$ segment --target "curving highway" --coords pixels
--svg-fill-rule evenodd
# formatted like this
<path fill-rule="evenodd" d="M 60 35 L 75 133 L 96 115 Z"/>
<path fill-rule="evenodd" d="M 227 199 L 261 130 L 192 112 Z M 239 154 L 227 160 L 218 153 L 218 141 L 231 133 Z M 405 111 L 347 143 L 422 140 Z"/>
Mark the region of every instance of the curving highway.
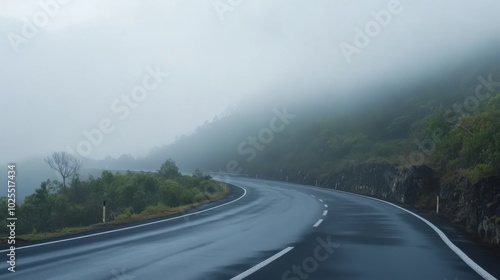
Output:
<path fill-rule="evenodd" d="M 498 261 L 490 252 L 483 251 L 448 226 L 444 231 L 451 241 L 437 228 L 402 208 L 369 198 L 335 191 L 279 182 L 241 178 L 230 178 L 228 182 L 235 186 L 229 196 L 225 199 L 176 217 L 63 239 L 52 240 L 48 242 L 19 245 L 16 252 L 16 273 L 7 272 L 7 263 L 2 262 L 0 279 L 52 279 L 117 280 L 150 279 L 181 280 L 186 279 L 269 279 L 295 280 L 314 279 L 494 279 L 499 276 Z M 5 261 L 6 247 L 1 247 Z"/>

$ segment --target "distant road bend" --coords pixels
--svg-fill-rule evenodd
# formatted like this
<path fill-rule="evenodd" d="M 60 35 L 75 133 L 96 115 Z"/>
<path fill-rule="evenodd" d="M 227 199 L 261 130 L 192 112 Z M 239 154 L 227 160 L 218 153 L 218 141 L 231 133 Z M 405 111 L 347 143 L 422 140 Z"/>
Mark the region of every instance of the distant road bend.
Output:
<path fill-rule="evenodd" d="M 7 263 L 2 262 L 0 279 L 105 280 L 159 279 L 261 279 L 294 280 L 317 279 L 430 279 L 454 280 L 471 279 L 495 279 L 499 278 L 498 260 L 488 256 L 470 258 L 453 244 L 457 242 L 469 242 L 458 234 L 450 238 L 453 243 L 433 225 L 404 209 L 374 199 L 336 191 L 280 182 L 232 177 L 229 181 L 234 186 L 229 197 L 182 216 L 122 228 L 43 243 L 34 243 L 18 246 L 17 253 L 16 273 L 7 272 Z M 2 247 L 1 252 L 5 259 L 6 247 Z"/>

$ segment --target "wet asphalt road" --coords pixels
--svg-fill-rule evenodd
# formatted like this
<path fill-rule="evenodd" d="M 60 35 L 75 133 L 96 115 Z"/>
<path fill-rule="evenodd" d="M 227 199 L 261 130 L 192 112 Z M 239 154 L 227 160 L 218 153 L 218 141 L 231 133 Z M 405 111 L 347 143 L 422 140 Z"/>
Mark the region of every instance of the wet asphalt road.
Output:
<path fill-rule="evenodd" d="M 137 224 L 132 228 L 117 228 L 110 232 L 96 232 L 89 236 L 77 236 L 70 240 L 54 240 L 49 244 L 30 244 L 24 248 L 20 244 L 17 253 L 16 273 L 7 272 L 7 263 L 2 262 L 0 279 L 83 279 L 108 280 L 163 279 L 170 280 L 193 279 L 279 279 L 285 280 L 324 279 L 484 279 L 447 246 L 435 231 L 422 221 L 401 209 L 372 199 L 334 191 L 277 182 L 238 178 L 231 178 L 231 183 L 236 186 L 229 197 L 217 203 L 200 208 L 201 213 L 195 213 L 149 224 Z M 499 260 L 492 258 L 461 235 L 448 228 L 446 232 L 452 241 L 462 242 L 470 248 L 475 262 L 497 277 Z M 2 250 L 3 259 L 8 259 Z"/>

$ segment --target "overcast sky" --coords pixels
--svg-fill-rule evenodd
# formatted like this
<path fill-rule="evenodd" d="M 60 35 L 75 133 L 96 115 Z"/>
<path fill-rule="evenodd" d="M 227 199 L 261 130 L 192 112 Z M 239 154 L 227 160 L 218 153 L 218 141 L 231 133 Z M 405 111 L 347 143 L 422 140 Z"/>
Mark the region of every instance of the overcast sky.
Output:
<path fill-rule="evenodd" d="M 136 156 L 144 155 L 151 147 L 164 145 L 174 140 L 176 136 L 193 131 L 196 127 L 250 96 L 266 101 L 269 95 L 288 92 L 296 97 L 313 96 L 315 92 L 332 92 L 328 98 L 335 98 L 335 94 L 349 94 L 348 87 L 376 80 L 391 79 L 401 74 L 425 69 L 443 61 L 472 53 L 500 38 L 500 0 L 450 1 L 347 1 L 319 0 L 315 1 L 281 0 L 206 1 L 192 0 L 81 0 L 39 1 L 48 5 L 42 8 L 37 0 L 0 0 L 0 129 L 1 133 L 0 162 L 16 162 L 31 156 L 72 149 L 92 158 L 102 158 L 108 154 L 115 157 L 129 153 Z M 87 140 L 84 130 L 95 137 L 94 144 Z M 365 34 L 360 36 L 356 28 Z"/>

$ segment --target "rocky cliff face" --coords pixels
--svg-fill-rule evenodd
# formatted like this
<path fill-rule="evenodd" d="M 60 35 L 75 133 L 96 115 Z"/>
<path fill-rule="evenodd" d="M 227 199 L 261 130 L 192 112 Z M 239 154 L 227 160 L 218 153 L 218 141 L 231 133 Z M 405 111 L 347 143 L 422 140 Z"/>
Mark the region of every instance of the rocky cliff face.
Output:
<path fill-rule="evenodd" d="M 500 177 L 486 178 L 473 185 L 466 179 L 458 175 L 449 175 L 445 178 L 440 178 L 430 167 L 422 166 L 407 168 L 400 168 L 393 165 L 383 164 L 365 164 L 348 168 L 324 177 L 320 182 L 320 186 L 376 197 L 389 201 L 411 205 L 430 212 L 436 210 L 436 195 L 440 196 L 440 210 L 439 214 L 447 218 L 484 242 L 494 245 L 500 245 Z"/>

